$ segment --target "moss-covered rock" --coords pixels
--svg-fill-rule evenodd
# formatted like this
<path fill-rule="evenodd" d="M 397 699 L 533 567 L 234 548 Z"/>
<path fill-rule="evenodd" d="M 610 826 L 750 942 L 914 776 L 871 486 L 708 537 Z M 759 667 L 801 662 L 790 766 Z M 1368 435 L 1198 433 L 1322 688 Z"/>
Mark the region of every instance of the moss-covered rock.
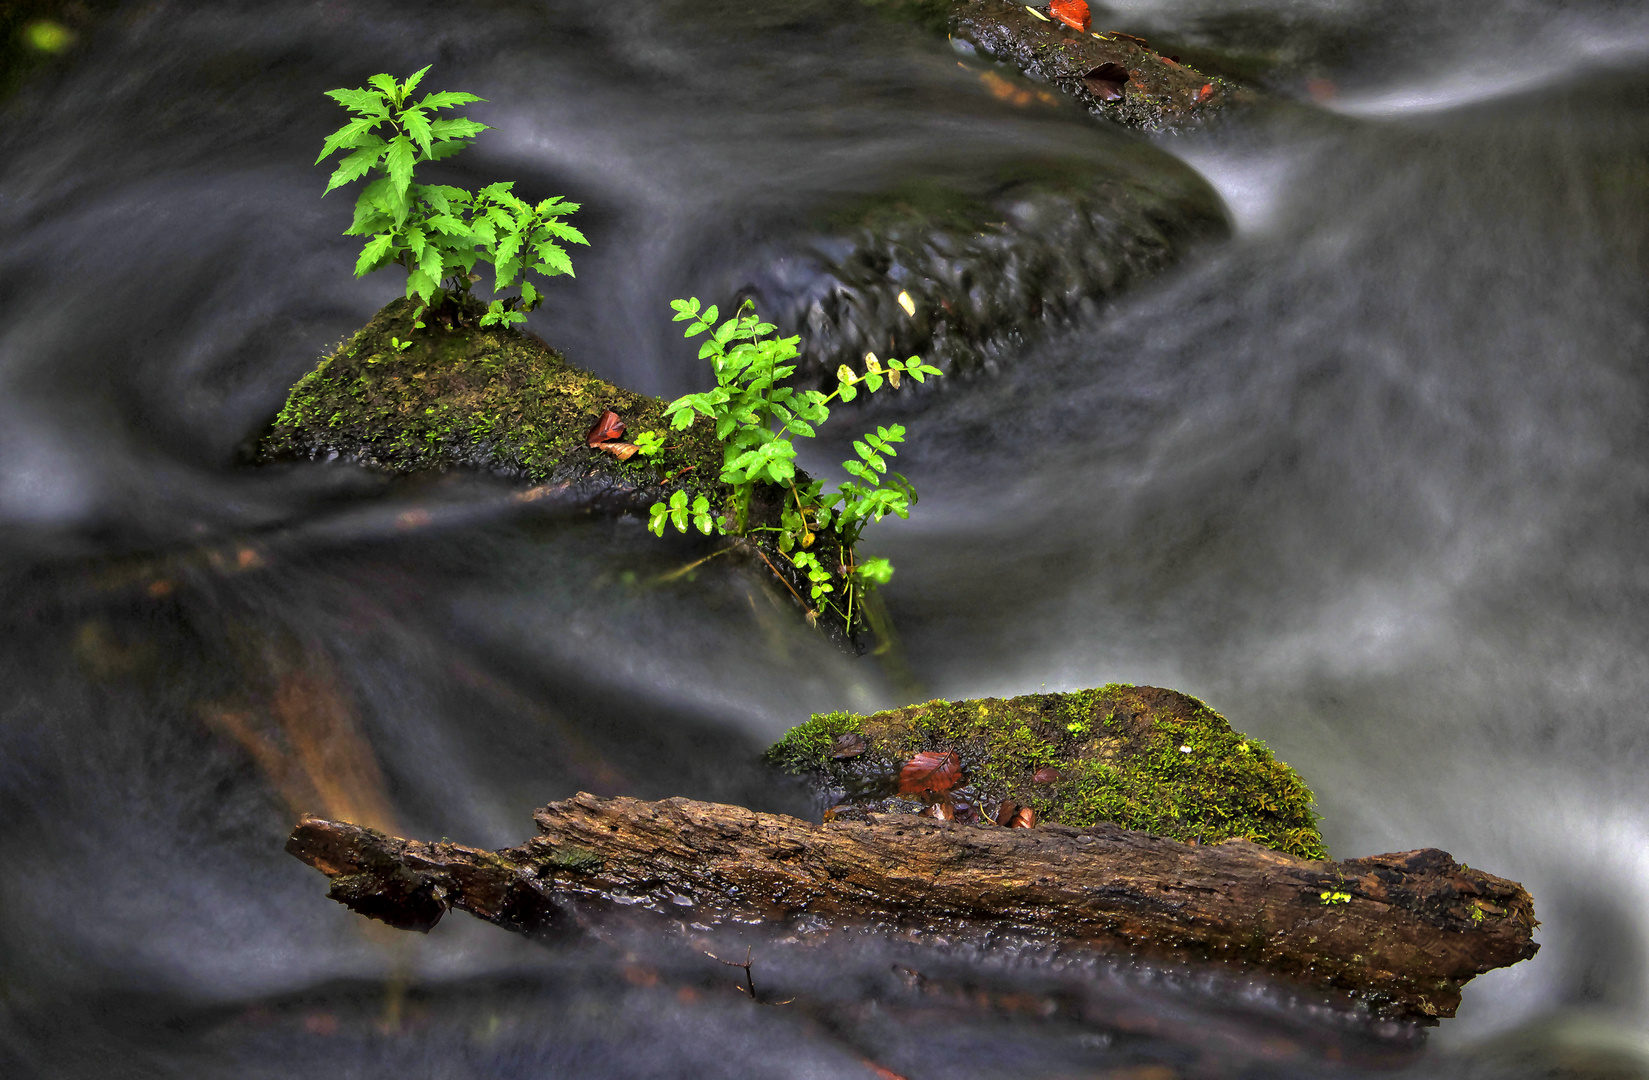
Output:
<path fill-rule="evenodd" d="M 414 326 L 414 302 L 397 298 L 295 385 L 274 423 L 257 447 L 258 460 L 340 457 L 396 474 L 464 466 L 504 473 L 535 483 L 574 481 L 632 491 L 644 499 L 679 486 L 718 497 L 721 450 L 707 424 L 698 424 L 684 432 L 669 432 L 662 400 L 619 388 L 573 366 L 537 338 L 503 327 L 483 328 L 426 317 L 423 329 Z M 626 439 L 649 429 L 668 434 L 665 451 L 650 460 L 636 455 L 625 462 L 585 444 L 590 429 L 605 409 L 616 410 L 627 426 Z"/>
<path fill-rule="evenodd" d="M 717 514 L 730 510 L 732 488 L 719 480 L 724 452 L 710 424 L 699 421 L 684 431 L 672 431 L 664 417 L 665 401 L 617 387 L 575 367 L 536 337 L 508 328 L 475 325 L 485 306 L 466 296 L 442 318 L 428 312 L 416 327 L 412 300 L 394 300 L 299 381 L 253 453 L 260 464 L 293 459 L 343 459 L 397 475 L 461 467 L 500 473 L 537 485 L 563 485 L 586 501 L 613 510 L 643 510 L 679 490 L 706 496 Z M 770 573 L 806 611 L 807 577 L 779 552 L 767 532 L 752 532 L 750 537 L 725 541 L 747 557 L 765 579 Z M 665 434 L 665 449 L 650 460 L 638 454 L 625 461 L 586 444 L 591 428 L 607 408 L 617 412 L 626 425 L 626 440 L 649 430 Z M 752 496 L 747 521 L 753 530 L 777 524 L 787 492 L 761 484 Z M 856 612 L 854 627 L 827 608 L 811 617 L 828 635 L 852 647 L 863 618 Z M 840 536 L 827 531 L 818 550 L 839 550 Z"/>
<path fill-rule="evenodd" d="M 1004 801 L 1033 809 L 1037 821 L 1079 827 L 1108 822 L 1189 842 L 1212 843 L 1235 837 L 1311 859 L 1327 858 L 1309 789 L 1293 769 L 1276 759 L 1265 745 L 1234 731 L 1225 719 L 1198 700 L 1171 690 L 1113 684 L 1079 692 L 951 702 L 937 700 L 865 716 L 842 712 L 815 715 L 767 751 L 766 760 L 787 772 L 810 775 L 831 817 L 861 817 L 877 811 L 934 812 L 941 806 L 961 822 L 992 823 Z M 957 754 L 963 772 L 960 782 L 940 795 L 898 793 L 901 767 L 921 752 Z"/>

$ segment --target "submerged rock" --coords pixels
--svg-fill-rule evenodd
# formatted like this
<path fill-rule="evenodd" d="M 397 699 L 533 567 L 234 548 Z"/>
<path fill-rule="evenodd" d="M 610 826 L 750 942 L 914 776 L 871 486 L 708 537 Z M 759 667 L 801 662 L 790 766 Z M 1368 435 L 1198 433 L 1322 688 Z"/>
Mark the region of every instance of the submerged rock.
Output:
<path fill-rule="evenodd" d="M 754 297 L 759 310 L 787 332 L 799 335 L 799 376 L 828 385 L 839 365 L 861 366 L 867 351 L 882 357 L 918 355 L 953 376 L 987 372 L 1046 326 L 1068 324 L 1110 297 L 1160 273 L 1184 257 L 1195 245 L 1228 237 L 1230 227 L 1218 195 L 1193 171 L 1152 147 L 1119 142 L 1111 154 L 1062 159 L 1006 159 L 993 169 L 970 163 L 947 175 L 912 176 L 883 192 L 849 198 L 820 210 L 806 230 L 762 250 L 755 267 L 729 279 L 727 290 Z"/>
<path fill-rule="evenodd" d="M 1308 859 L 1327 859 L 1310 791 L 1294 770 L 1276 759 L 1264 744 L 1233 730 L 1225 719 L 1198 700 L 1172 690 L 1114 684 L 1092 690 L 951 702 L 938 700 L 865 716 L 842 712 L 815 715 L 768 750 L 766 760 L 786 771 L 810 776 L 827 820 L 869 820 L 882 813 L 917 813 L 967 824 L 1094 826 L 1106 822 L 1191 843 L 1215 843 L 1237 838 Z"/>

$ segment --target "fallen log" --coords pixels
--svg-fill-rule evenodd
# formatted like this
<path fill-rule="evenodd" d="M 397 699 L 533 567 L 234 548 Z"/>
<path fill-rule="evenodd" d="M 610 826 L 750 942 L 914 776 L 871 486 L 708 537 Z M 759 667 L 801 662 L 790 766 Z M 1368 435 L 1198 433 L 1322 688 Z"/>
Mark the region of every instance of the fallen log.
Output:
<path fill-rule="evenodd" d="M 948 933 L 1004 933 L 1184 962 L 1220 962 L 1350 996 L 1381 1016 L 1425 1023 L 1455 1015 L 1463 984 L 1482 973 L 1535 955 L 1533 901 L 1521 885 L 1460 865 L 1444 852 L 1429 849 L 1334 862 L 1303 859 L 1240 840 L 1197 846 L 1111 825 L 1009 829 L 896 814 L 816 826 L 792 817 L 679 798 L 655 802 L 580 794 L 535 813 L 540 834 L 517 847 L 491 852 L 455 844 L 403 840 L 347 823 L 305 817 L 290 836 L 286 850 L 331 878 L 330 898 L 396 927 L 427 932 L 453 907 L 518 933 L 544 934 L 583 904 L 648 907 L 707 926 L 729 921 L 783 923 L 801 916 L 835 925 L 926 928 Z"/>

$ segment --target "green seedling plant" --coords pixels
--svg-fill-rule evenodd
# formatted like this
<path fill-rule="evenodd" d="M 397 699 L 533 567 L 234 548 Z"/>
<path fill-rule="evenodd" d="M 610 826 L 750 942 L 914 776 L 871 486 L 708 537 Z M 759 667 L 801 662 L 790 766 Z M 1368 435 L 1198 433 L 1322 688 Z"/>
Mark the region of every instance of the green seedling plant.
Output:
<path fill-rule="evenodd" d="M 355 116 L 326 139 L 316 165 L 337 152 L 347 152 L 330 177 L 324 194 L 372 174 L 356 201 L 353 222 L 343 235 L 368 237 L 354 267 L 358 277 L 393 264 L 407 270 L 406 297 L 420 300 L 415 324 L 421 328 L 424 309 L 442 309 L 449 296 L 466 295 L 480 276 L 473 271 L 478 261 L 492 264 L 494 297 L 480 321 L 481 326 L 516 324 L 541 303 L 543 295 L 527 276 L 530 272 L 545 278 L 574 272 L 562 242 L 588 244 L 580 232 L 560 219 L 580 208 L 555 196 L 532 204 L 515 195 L 512 182 L 493 183 L 475 193 L 454 186 L 417 184 L 413 177 L 418 164 L 443 160 L 463 150 L 488 126 L 467 118 L 440 116 L 441 111 L 484 100 L 470 93 L 447 91 L 428 93 L 415 102 L 412 95 L 429 69 L 428 65 L 401 82 L 386 74 L 373 75 L 367 88 L 333 90 L 327 93 Z M 515 295 L 500 295 L 520 285 Z"/>
<path fill-rule="evenodd" d="M 855 548 L 865 526 L 890 514 L 906 519 L 918 496 L 905 477 L 888 467 L 906 433 L 900 424 L 881 426 L 852 443 L 857 457 L 842 464 L 852 478 L 827 493 L 823 480 L 797 482 L 795 437 L 812 437 L 829 416 L 832 401 L 851 402 L 862 389 L 873 394 L 885 384 L 897 389 L 905 376 L 919 383 L 941 371 L 915 357 L 883 363 L 868 353 L 863 374 L 844 364 L 837 370 L 838 387 L 830 393 L 783 385 L 794 372 L 799 337 L 777 337 L 775 325 L 762 322 L 747 299 L 732 318 L 720 323 L 716 305 L 704 308 L 696 298 L 673 301 L 674 321 L 687 323 L 685 338 L 707 333 L 698 356 L 711 361 L 717 384 L 710 390 L 677 398 L 664 412 L 675 430 L 687 429 L 700 416 L 713 423 L 724 454 L 720 480 L 733 488 L 726 514 L 712 521 L 702 495 L 688 512 L 685 492 L 652 506 L 649 527 L 658 536 L 668 523 L 685 533 L 689 517 L 700 531 L 746 536 L 753 532 L 774 533 L 777 549 L 807 578 L 814 615 L 822 608 L 834 609 L 850 630 L 865 593 L 890 580 L 893 568 L 886 558 L 856 559 Z M 748 516 L 756 485 L 766 483 L 787 491 L 779 525 L 752 526 Z M 837 577 L 814 549 L 819 537 L 833 532 L 837 547 L 833 555 L 844 588 L 837 595 Z"/>

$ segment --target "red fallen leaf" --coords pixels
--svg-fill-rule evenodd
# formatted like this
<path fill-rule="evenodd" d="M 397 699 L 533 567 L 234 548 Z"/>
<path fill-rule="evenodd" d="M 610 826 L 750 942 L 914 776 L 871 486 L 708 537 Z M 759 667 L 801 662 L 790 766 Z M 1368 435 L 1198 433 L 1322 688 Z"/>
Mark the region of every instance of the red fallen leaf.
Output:
<path fill-rule="evenodd" d="M 1072 28 L 1082 31 L 1088 31 L 1090 24 L 1090 13 L 1086 0 L 1051 0 L 1049 7 L 1050 15 Z"/>
<path fill-rule="evenodd" d="M 624 434 L 626 426 L 615 411 L 609 409 L 604 411 L 587 435 L 587 445 L 591 448 L 596 448 L 601 444 L 619 439 Z"/>
<path fill-rule="evenodd" d="M 610 453 L 621 461 L 626 461 L 638 451 L 638 447 L 634 444 L 618 441 L 600 443 L 595 449 Z"/>
<path fill-rule="evenodd" d="M 905 1077 L 890 1070 L 868 1059 L 862 1059 L 864 1064 L 874 1072 L 879 1080 L 906 1080 Z"/>
<path fill-rule="evenodd" d="M 1005 799 L 1000 805 L 994 820 L 1000 826 L 1008 827 L 1020 810 L 1019 804 L 1010 799 Z"/>
<path fill-rule="evenodd" d="M 1082 76 L 1081 80 L 1094 96 L 1102 101 L 1116 101 L 1125 99 L 1125 88 L 1131 77 L 1126 68 L 1114 63 L 1106 63 L 1091 69 Z"/>
<path fill-rule="evenodd" d="M 960 758 L 955 752 L 939 752 L 927 751 L 918 753 L 901 768 L 898 783 L 898 794 L 941 793 L 954 786 L 962 777 Z"/>
<path fill-rule="evenodd" d="M 1060 774 L 1059 770 L 1050 766 L 1038 769 L 1031 777 L 1032 782 L 1040 784 L 1051 783 L 1055 782 L 1060 779 Z"/>
<path fill-rule="evenodd" d="M 832 742 L 832 759 L 837 760 L 844 760 L 856 757 L 864 753 L 869 744 L 861 735 L 849 733 L 836 735 Z"/>
<path fill-rule="evenodd" d="M 1208 83 L 1203 85 L 1196 97 L 1196 101 L 1200 103 L 1206 101 L 1213 96 L 1214 89 L 1212 83 Z"/>
<path fill-rule="evenodd" d="M 1007 826 L 1011 828 L 1030 828 L 1036 825 L 1036 815 L 1030 807 L 1020 807 Z"/>

